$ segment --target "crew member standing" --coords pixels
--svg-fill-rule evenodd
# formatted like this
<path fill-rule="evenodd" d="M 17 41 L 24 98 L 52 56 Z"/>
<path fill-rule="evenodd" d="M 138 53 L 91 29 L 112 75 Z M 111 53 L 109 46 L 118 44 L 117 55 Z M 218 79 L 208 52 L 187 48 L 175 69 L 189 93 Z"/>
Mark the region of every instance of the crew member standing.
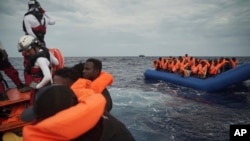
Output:
<path fill-rule="evenodd" d="M 37 38 L 42 44 L 43 42 L 45 47 L 45 41 L 44 39 L 46 32 L 47 25 L 53 25 L 55 24 L 55 20 L 49 16 L 41 6 L 39 2 L 35 0 L 30 0 L 28 3 L 28 11 L 29 12 L 25 13 L 23 21 L 23 29 L 26 35 L 30 35 Z"/>

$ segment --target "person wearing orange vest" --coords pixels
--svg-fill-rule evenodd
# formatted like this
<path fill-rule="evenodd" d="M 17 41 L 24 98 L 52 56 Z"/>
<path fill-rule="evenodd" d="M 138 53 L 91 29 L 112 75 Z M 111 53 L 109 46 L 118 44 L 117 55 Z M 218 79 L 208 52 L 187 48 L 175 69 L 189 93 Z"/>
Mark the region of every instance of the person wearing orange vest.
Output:
<path fill-rule="evenodd" d="M 223 61 L 224 63 L 221 69 L 221 72 L 224 72 L 230 70 L 232 68 L 231 63 L 229 58 L 224 58 Z"/>
<path fill-rule="evenodd" d="M 207 76 L 208 77 L 214 76 L 212 74 L 212 73 L 215 66 L 214 65 L 214 60 L 209 60 L 209 62 L 210 66 L 208 67 Z"/>
<path fill-rule="evenodd" d="M 133 138 L 131 134 L 123 123 L 122 123 L 108 112 L 107 113 L 106 109 L 103 116 L 107 116 L 110 120 L 106 120 L 100 119 L 98 123 L 89 131 L 85 134 L 92 134 L 96 137 L 97 137 L 101 136 L 101 140 L 105 141 L 107 140 L 108 141 L 112 139 L 113 140 L 132 140 Z M 61 84 L 67 86 L 71 86 L 74 82 L 80 75 L 79 71 L 76 70 L 75 66 L 74 66 L 70 68 L 69 67 L 65 67 L 57 71 L 56 72 L 54 78 L 54 83 L 57 84 Z M 96 79 L 93 81 L 88 80 L 89 81 L 86 85 L 79 86 L 93 89 L 96 93 L 100 93 L 104 90 L 106 86 L 110 85 L 112 83 L 113 79 L 112 75 L 106 72 L 101 72 L 100 76 Z M 79 78 L 77 81 L 78 84 L 85 84 L 84 81 L 87 81 L 86 79 Z M 121 130 L 125 132 L 121 134 L 119 133 L 116 132 L 122 131 Z M 115 137 L 111 137 L 112 133 Z M 96 139 L 90 138 L 93 140 L 98 140 Z M 81 95 L 77 95 L 78 98 Z M 101 129 L 100 125 L 101 126 L 103 127 Z M 110 127 L 114 127 L 115 128 L 110 128 Z"/>
<path fill-rule="evenodd" d="M 198 77 L 201 78 L 205 79 L 207 75 L 207 72 L 210 65 L 208 61 L 209 60 L 200 60 L 200 62 L 198 62 L 202 65 L 199 66 L 198 73 Z"/>
<path fill-rule="evenodd" d="M 83 140 L 108 141 L 112 140 L 127 141 L 135 141 L 132 135 L 123 123 L 122 123 L 106 111 L 104 110 L 105 104 L 103 102 L 104 98 L 101 94 L 94 92 L 95 91 L 102 91 L 105 87 L 102 82 L 98 85 L 90 86 L 91 81 L 85 79 L 79 78 L 76 82 L 72 84 L 71 88 L 74 92 L 78 100 L 79 104 L 67 109 L 60 112 L 54 116 L 45 119 L 37 123 L 33 126 L 28 126 L 24 127 L 23 134 L 24 141 L 39 140 L 43 141 L 44 140 L 48 141 L 53 140 L 60 140 L 64 141 L 73 140 Z M 92 87 L 93 91 L 94 90 L 92 94 L 86 95 L 86 90 L 88 90 L 83 88 Z M 58 97 L 56 101 L 59 99 L 66 101 L 70 98 L 60 98 Z M 62 132 L 57 132 L 56 130 L 52 130 L 54 126 Z M 85 123 L 91 121 L 90 123 L 96 123 L 90 125 Z M 59 90 L 64 91 L 59 94 L 63 95 L 65 90 L 61 90 L 62 88 Z M 42 109 L 52 109 L 47 104 L 47 108 Z M 70 112 L 77 113 L 73 116 L 69 116 L 73 113 Z M 68 67 L 64 72 L 70 71 Z M 64 77 L 65 81 L 69 81 L 69 79 Z M 102 116 L 100 116 L 100 111 L 103 111 Z M 78 109 L 78 112 L 72 110 L 74 109 Z M 41 115 L 42 114 L 47 112 L 41 111 Z M 50 95 L 48 94 L 48 99 L 50 99 Z M 87 98 L 92 95 L 91 99 Z M 70 72 L 74 72 L 73 68 Z M 25 120 L 25 112 L 23 116 Z M 98 83 L 103 81 L 98 80 Z M 51 104 L 53 109 L 54 104 Z M 82 123 L 81 127 L 78 126 Z M 60 123 L 62 125 L 56 125 Z M 64 104 L 58 104 L 61 105 L 66 105 Z M 92 96 L 97 96 L 95 98 Z M 50 111 L 46 113 L 51 113 Z M 97 117 L 99 118 L 97 122 Z M 97 98 L 98 95 L 99 101 Z M 63 120 L 63 122 L 59 121 Z M 63 133 L 66 132 L 67 134 Z M 92 108 L 95 107 L 95 109 Z"/>
<path fill-rule="evenodd" d="M 214 66 L 212 70 L 211 69 L 211 73 L 213 77 L 222 72 L 219 70 L 222 68 L 223 64 L 224 63 L 219 63 L 219 61 L 218 60 L 214 60 Z"/>
<path fill-rule="evenodd" d="M 186 59 L 188 64 L 187 65 L 187 70 L 190 70 L 190 74 L 191 72 L 191 67 L 194 63 L 195 62 L 195 58 L 193 57 L 188 58 L 190 59 Z"/>
<path fill-rule="evenodd" d="M 172 72 L 175 73 L 177 73 L 179 69 L 180 63 L 179 59 L 174 59 L 172 62 L 171 69 L 172 67 Z"/>
<path fill-rule="evenodd" d="M 218 62 L 217 66 L 219 69 L 219 73 L 222 73 L 223 71 L 223 66 L 227 63 L 229 62 L 227 61 L 226 60 L 224 57 L 221 57 Z"/>
<path fill-rule="evenodd" d="M 219 71 L 217 67 L 216 67 L 218 64 L 218 60 L 214 59 L 216 60 L 213 60 L 213 64 L 211 66 L 210 71 L 210 75 L 213 77 L 217 75 Z"/>
<path fill-rule="evenodd" d="M 160 70 L 160 64 L 159 60 L 154 60 L 153 63 L 155 70 Z"/>
<path fill-rule="evenodd" d="M 230 59 L 230 63 L 232 68 L 235 68 L 238 64 L 238 62 L 235 57 L 234 57 Z"/>
<path fill-rule="evenodd" d="M 94 82 L 95 80 L 99 78 L 102 73 L 102 62 L 100 60 L 93 58 L 89 58 L 89 60 L 88 58 L 84 64 L 83 71 L 82 69 L 83 74 L 83 78 L 90 80 Z M 106 108 L 108 112 L 110 112 L 112 108 L 113 104 L 112 99 L 109 92 L 107 88 L 105 88 L 101 93 L 103 94 L 107 102 Z"/>
<path fill-rule="evenodd" d="M 71 87 L 71 85 L 77 81 L 81 81 L 83 80 L 87 82 L 83 84 L 87 84 L 82 86 L 85 88 L 93 89 L 95 92 L 100 93 L 108 86 L 112 84 L 113 82 L 113 76 L 110 74 L 106 72 L 102 71 L 99 76 L 99 77 L 94 80 L 95 81 L 86 80 L 88 79 L 83 79 L 80 73 L 76 70 L 74 66 L 72 67 L 65 67 L 56 71 L 55 74 L 55 76 L 53 78 L 53 82 L 54 84 L 58 84 L 67 86 Z"/>
<path fill-rule="evenodd" d="M 184 60 L 190 61 L 190 58 L 188 54 L 186 54 L 182 57 L 183 59 Z"/>
<path fill-rule="evenodd" d="M 194 77 L 198 77 L 198 70 L 201 64 L 197 61 L 199 60 L 195 60 L 193 65 L 191 67 L 191 74 L 190 75 Z"/>
<path fill-rule="evenodd" d="M 32 124 L 23 127 L 23 141 L 53 141 L 57 140 L 64 141 L 74 140 L 94 127 L 103 114 L 105 105 L 105 100 L 103 96 L 99 94 L 95 94 L 93 90 L 81 88 L 77 83 L 75 86 L 72 86 L 72 91 L 69 87 L 61 85 L 52 85 L 44 87 L 37 93 L 35 100 L 34 105 L 25 110 L 21 116 L 22 121 L 32 122 Z M 79 97 L 75 96 L 76 93 Z"/>
<path fill-rule="evenodd" d="M 190 73 L 191 71 L 187 69 L 187 68 L 189 64 L 188 60 L 185 60 L 181 58 L 179 72 L 180 70 L 180 75 L 184 77 L 186 77 L 190 76 Z"/>
<path fill-rule="evenodd" d="M 162 71 L 167 71 L 167 67 L 168 61 L 167 59 L 163 58 L 161 64 L 162 67 Z"/>
<path fill-rule="evenodd" d="M 171 56 L 169 57 L 168 57 L 167 70 L 168 72 L 172 72 L 172 64 L 173 60 L 174 60 L 172 56 Z"/>

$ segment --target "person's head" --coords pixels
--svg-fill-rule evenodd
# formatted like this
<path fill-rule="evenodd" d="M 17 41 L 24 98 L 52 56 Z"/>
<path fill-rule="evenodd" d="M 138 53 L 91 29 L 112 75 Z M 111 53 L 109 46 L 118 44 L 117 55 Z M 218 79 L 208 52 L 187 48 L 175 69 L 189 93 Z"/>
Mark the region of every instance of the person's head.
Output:
<path fill-rule="evenodd" d="M 76 64 L 71 68 L 77 71 L 81 76 L 82 78 L 83 76 L 84 63 L 82 62 L 80 62 Z"/>
<path fill-rule="evenodd" d="M 236 62 L 236 58 L 234 57 L 232 57 L 232 59 L 235 63 Z"/>
<path fill-rule="evenodd" d="M 41 42 L 36 38 L 30 35 L 26 35 L 22 36 L 19 40 L 17 47 L 19 52 L 26 52 L 24 53 L 28 56 L 32 56 L 35 55 L 38 51 L 40 47 L 41 49 Z"/>
<path fill-rule="evenodd" d="M 85 62 L 83 72 L 83 77 L 85 78 L 93 81 L 94 80 L 99 76 L 102 69 L 102 62 L 100 60 L 92 58 L 90 58 Z"/>
<path fill-rule="evenodd" d="M 60 69 L 56 71 L 55 70 L 55 74 L 53 78 L 53 82 L 54 84 L 58 84 L 68 86 L 70 87 L 77 79 L 81 77 L 81 74 L 79 72 L 72 68 L 65 67 Z"/>
<path fill-rule="evenodd" d="M 38 5 L 40 5 L 38 1 L 34 0 L 29 0 L 28 5 L 28 9 L 36 8 L 40 6 Z"/>
<path fill-rule="evenodd" d="M 21 119 L 24 121 L 28 122 L 35 121 L 40 121 L 45 119 L 61 111 L 77 104 L 77 99 L 74 93 L 69 87 L 61 85 L 51 85 L 42 88 L 36 93 L 35 98 L 34 105 L 24 110 L 24 111 L 21 115 Z"/>

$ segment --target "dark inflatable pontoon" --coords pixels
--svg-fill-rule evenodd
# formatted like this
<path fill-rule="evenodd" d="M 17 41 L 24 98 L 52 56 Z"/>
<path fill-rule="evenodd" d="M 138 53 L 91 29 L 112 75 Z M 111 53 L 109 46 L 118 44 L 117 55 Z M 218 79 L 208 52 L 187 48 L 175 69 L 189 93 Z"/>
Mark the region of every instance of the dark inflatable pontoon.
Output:
<path fill-rule="evenodd" d="M 178 85 L 187 87 L 199 90 L 207 91 L 208 92 L 212 92 L 221 90 L 230 86 L 238 84 L 246 80 L 250 79 L 250 63 L 246 63 L 239 65 L 235 68 L 219 74 L 215 77 L 208 78 L 204 79 L 192 77 L 181 77 L 180 75 L 171 73 L 158 71 L 151 69 L 149 69 L 145 70 L 144 75 L 146 80 L 160 80 Z"/>

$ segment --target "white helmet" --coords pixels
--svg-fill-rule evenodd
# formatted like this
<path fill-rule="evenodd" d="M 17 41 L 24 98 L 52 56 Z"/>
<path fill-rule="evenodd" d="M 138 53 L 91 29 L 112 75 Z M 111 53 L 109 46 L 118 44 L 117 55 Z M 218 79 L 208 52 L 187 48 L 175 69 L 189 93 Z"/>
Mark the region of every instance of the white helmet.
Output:
<path fill-rule="evenodd" d="M 40 44 L 39 40 L 38 40 L 34 37 L 30 35 L 26 35 L 22 36 L 19 40 L 17 47 L 19 52 L 26 51 L 24 50 L 31 49 L 33 47 L 37 46 L 41 45 Z"/>

